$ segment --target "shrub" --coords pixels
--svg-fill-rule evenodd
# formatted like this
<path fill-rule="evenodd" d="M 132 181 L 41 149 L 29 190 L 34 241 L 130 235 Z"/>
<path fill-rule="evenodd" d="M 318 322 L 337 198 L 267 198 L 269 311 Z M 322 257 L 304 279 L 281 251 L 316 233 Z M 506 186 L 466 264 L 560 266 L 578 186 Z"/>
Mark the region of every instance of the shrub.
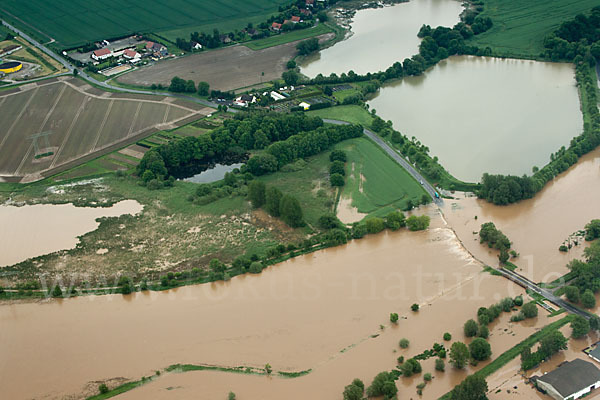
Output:
<path fill-rule="evenodd" d="M 109 392 L 109 390 L 106 384 L 103 383 L 99 385 L 99 390 L 100 394 L 105 394 Z"/>
<path fill-rule="evenodd" d="M 448 332 L 446 332 L 445 334 L 444 332 L 443 339 L 446 341 L 450 341 L 452 339 L 452 335 Z"/>
<path fill-rule="evenodd" d="M 469 319 L 469 320 L 465 322 L 463 329 L 464 329 L 464 333 L 466 337 L 473 337 L 477 335 L 478 330 L 478 326 L 476 322 L 472 319 Z"/>
<path fill-rule="evenodd" d="M 405 377 L 409 377 L 413 375 L 414 374 L 422 372 L 422 368 L 419 362 L 413 358 L 407 360 L 401 365 L 400 370 L 401 371 L 403 376 Z"/>
<path fill-rule="evenodd" d="M 249 268 L 249 272 L 252 273 L 257 274 L 262 272 L 263 268 L 264 268 L 262 263 L 255 261 L 257 262 L 252 262 Z"/>
<path fill-rule="evenodd" d="M 523 298 L 522 296 L 518 296 L 514 298 L 514 305 L 520 307 L 523 305 Z"/>
<path fill-rule="evenodd" d="M 469 344 L 469 351 L 472 358 L 478 361 L 482 361 L 488 359 L 491 355 L 491 347 L 489 343 L 485 339 L 481 338 L 476 338 Z"/>
<path fill-rule="evenodd" d="M 411 305 L 411 309 L 414 313 L 415 312 L 419 311 L 419 305 L 415 303 Z"/>
<path fill-rule="evenodd" d="M 398 314 L 396 313 L 391 313 L 390 316 L 390 322 L 395 323 L 397 323 L 399 318 Z"/>
<path fill-rule="evenodd" d="M 445 372 L 445 363 L 443 359 L 439 358 L 438 357 L 435 361 L 435 370 L 443 372 L 444 370 Z"/>
<path fill-rule="evenodd" d="M 402 349 L 404 349 L 408 348 L 410 343 L 408 339 L 404 338 L 400 340 L 399 345 Z"/>
<path fill-rule="evenodd" d="M 477 336 L 481 338 L 486 339 L 489 337 L 489 328 L 485 325 L 480 325 L 478 328 Z"/>

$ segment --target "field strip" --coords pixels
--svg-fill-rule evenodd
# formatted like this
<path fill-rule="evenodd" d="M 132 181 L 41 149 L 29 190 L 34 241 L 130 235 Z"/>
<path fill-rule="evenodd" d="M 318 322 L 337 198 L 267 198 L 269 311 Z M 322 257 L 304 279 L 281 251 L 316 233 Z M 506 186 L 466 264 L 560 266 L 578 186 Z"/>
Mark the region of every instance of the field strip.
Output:
<path fill-rule="evenodd" d="M 137 107 L 136 112 L 131 122 L 131 123 L 127 136 L 128 137 L 132 135 L 132 132 L 136 122 L 139 115 L 140 110 L 142 105 L 140 102 Z"/>
<path fill-rule="evenodd" d="M 163 104 L 167 103 L 164 101 L 153 100 L 145 99 L 139 99 L 117 98 L 110 98 L 110 100 L 117 101 L 130 101 L 144 103 Z M 68 81 L 62 81 L 62 83 L 66 84 L 75 90 L 87 96 L 94 98 L 104 100 L 108 99 L 99 95 L 95 95 L 87 92 L 81 88 L 74 85 Z M 181 109 L 191 112 L 196 112 L 193 109 L 183 106 L 176 104 L 171 104 L 174 106 Z M 151 93 L 147 95 L 152 96 Z M 110 93 L 109 91 L 105 93 Z"/>
<path fill-rule="evenodd" d="M 101 133 L 105 125 L 109 115 L 114 103 L 114 100 L 111 100 L 108 107 L 103 120 L 100 126 L 94 142 L 92 147 L 91 148 L 90 153 L 92 153 L 95 149 L 97 145 L 101 135 Z"/>
<path fill-rule="evenodd" d="M 81 113 L 85 107 L 86 101 L 84 100 L 81 104 L 68 130 L 58 150 L 54 156 L 53 160 L 49 168 L 53 168 L 55 165 L 60 155 L 68 140 L 77 121 Z"/>
<path fill-rule="evenodd" d="M 21 111 L 12 124 L 7 132 L 6 136 L 4 137 L 0 143 L 0 149 L 1 149 L 9 136 L 16 125 L 21 119 L 23 114 L 27 109 L 32 100 L 35 96 L 39 90 L 35 89 L 25 105 L 23 107 Z"/>
<path fill-rule="evenodd" d="M 41 125 L 40 124 L 39 132 L 42 132 L 44 127 L 60 101 L 62 96 L 66 89 L 64 85 L 53 105 L 46 115 Z M 18 176 L 19 173 L 30 154 L 33 147 L 33 140 L 29 147 L 27 152 L 21 161 L 19 165 L 15 171 L 13 175 Z"/>
<path fill-rule="evenodd" d="M 166 124 L 168 119 L 168 115 L 169 115 L 171 109 L 171 105 L 170 104 L 166 106 L 165 114 L 163 120 L 163 124 Z"/>

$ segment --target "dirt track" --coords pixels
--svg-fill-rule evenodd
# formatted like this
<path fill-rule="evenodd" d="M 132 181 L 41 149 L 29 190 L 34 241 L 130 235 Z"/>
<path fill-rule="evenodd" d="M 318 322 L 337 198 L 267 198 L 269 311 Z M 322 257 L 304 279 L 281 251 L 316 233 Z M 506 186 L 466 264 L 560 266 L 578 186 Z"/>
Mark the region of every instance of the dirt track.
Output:
<path fill-rule="evenodd" d="M 149 86 L 154 83 L 168 85 L 173 77 L 177 76 L 187 80 L 190 79 L 196 82 L 207 81 L 212 89 L 231 90 L 258 84 L 279 78 L 286 69 L 286 64 L 296 53 L 297 41 L 257 51 L 251 50 L 245 46 L 239 45 L 193 55 L 177 59 L 164 61 L 151 65 L 121 76 L 117 80 L 122 83 L 140 86 Z M 332 34 L 319 35 L 320 42 L 330 39 Z"/>

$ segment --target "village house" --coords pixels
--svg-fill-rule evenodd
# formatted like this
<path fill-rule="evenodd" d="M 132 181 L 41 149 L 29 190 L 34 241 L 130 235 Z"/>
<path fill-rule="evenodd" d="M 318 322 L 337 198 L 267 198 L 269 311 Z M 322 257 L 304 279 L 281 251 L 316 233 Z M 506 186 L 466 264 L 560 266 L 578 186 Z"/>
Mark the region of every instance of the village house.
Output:
<path fill-rule="evenodd" d="M 575 400 L 587 395 L 593 390 L 600 387 L 600 370 L 591 362 L 580 359 L 575 360 L 563 363 L 556 369 L 539 377 L 533 377 L 532 380 L 534 380 L 537 387 L 545 392 L 555 400 Z"/>
<path fill-rule="evenodd" d="M 242 107 L 246 107 L 250 104 L 256 103 L 256 97 L 252 95 L 244 94 L 234 100 L 234 105 L 236 105 Z"/>
<path fill-rule="evenodd" d="M 271 26 L 271 29 L 274 31 L 279 32 L 281 30 L 282 26 L 282 24 L 275 22 L 273 22 Z"/>
<path fill-rule="evenodd" d="M 127 60 L 131 63 L 134 64 L 140 61 L 141 59 L 141 55 L 136 51 L 132 49 L 125 49 L 123 52 L 123 58 Z"/>
<path fill-rule="evenodd" d="M 193 41 L 192 40 L 191 45 L 192 49 L 196 50 L 200 50 L 202 49 L 202 45 L 200 43 Z"/>
<path fill-rule="evenodd" d="M 99 61 L 107 59 L 113 56 L 112 52 L 110 49 L 106 48 L 101 48 L 103 49 L 96 50 L 91 54 L 91 58 L 97 61 Z"/>
<path fill-rule="evenodd" d="M 292 16 L 291 18 L 291 22 L 294 23 L 302 22 L 299 16 Z"/>

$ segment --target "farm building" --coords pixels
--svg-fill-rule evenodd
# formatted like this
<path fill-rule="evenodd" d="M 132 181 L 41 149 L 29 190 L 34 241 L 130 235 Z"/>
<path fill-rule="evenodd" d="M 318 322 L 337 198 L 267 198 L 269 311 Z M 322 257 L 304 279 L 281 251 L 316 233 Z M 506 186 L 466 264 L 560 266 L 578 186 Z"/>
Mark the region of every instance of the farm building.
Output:
<path fill-rule="evenodd" d="M 141 56 L 137 51 L 130 49 L 125 49 L 123 52 L 123 58 L 127 59 L 130 63 L 135 63 L 141 60 Z"/>
<path fill-rule="evenodd" d="M 7 62 L 0 64 L 0 72 L 7 74 L 19 71 L 22 67 L 22 63 L 18 62 Z"/>
<path fill-rule="evenodd" d="M 112 56 L 113 55 L 111 50 L 107 48 L 103 48 L 103 49 L 96 50 L 92 52 L 91 58 L 97 61 L 103 60 L 108 58 Z"/>
<path fill-rule="evenodd" d="M 540 377 L 534 377 L 537 387 L 545 392 L 556 400 L 577 399 L 589 394 L 591 391 L 600 387 L 600 370 L 593 363 L 580 359 L 575 360 L 561 364 L 558 368 Z"/>

